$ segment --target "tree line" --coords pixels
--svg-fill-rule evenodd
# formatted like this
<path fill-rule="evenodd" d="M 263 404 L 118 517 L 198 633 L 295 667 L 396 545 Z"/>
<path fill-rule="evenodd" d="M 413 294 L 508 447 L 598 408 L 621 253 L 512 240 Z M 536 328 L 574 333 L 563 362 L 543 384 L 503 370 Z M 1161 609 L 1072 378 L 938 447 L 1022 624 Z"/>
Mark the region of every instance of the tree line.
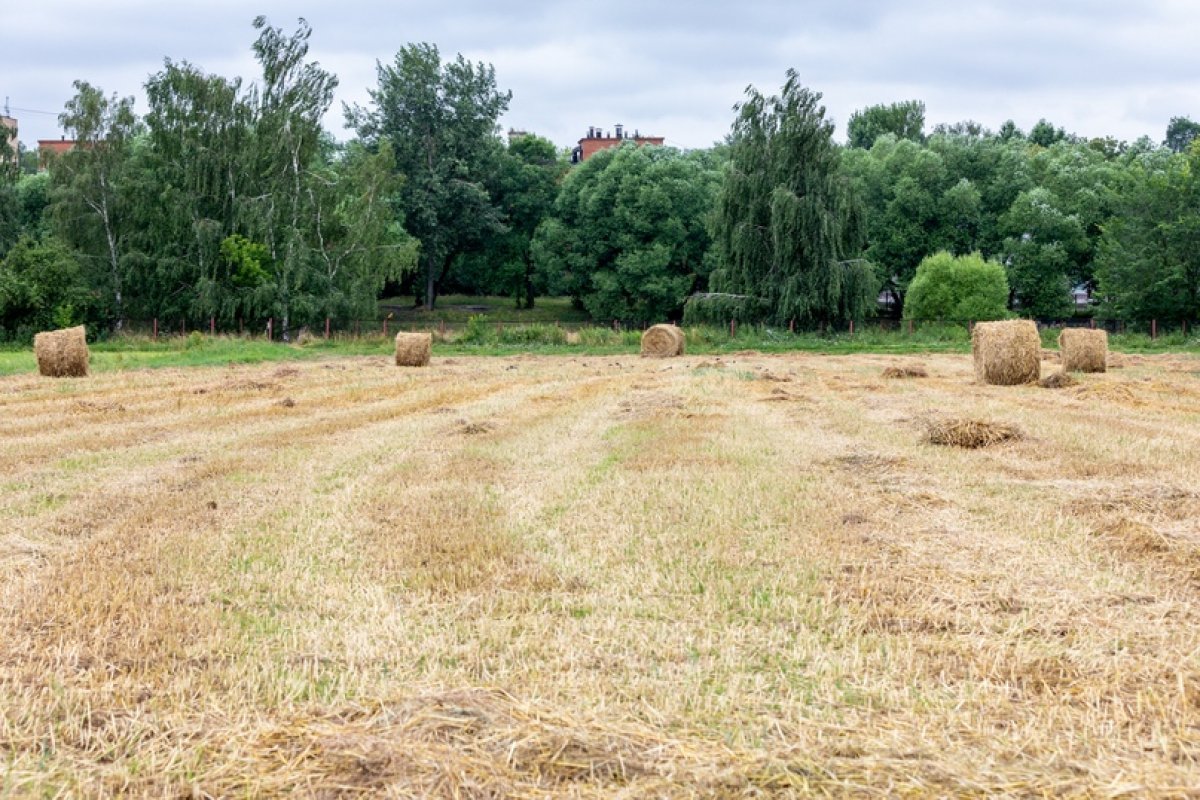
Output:
<path fill-rule="evenodd" d="M 1074 312 L 1071 289 L 1084 286 L 1097 300 L 1093 313 L 1128 319 L 1195 319 L 1200 312 L 1200 126 L 1184 116 L 1170 120 L 1163 142 L 1079 138 L 1043 120 L 1026 134 L 1010 122 L 993 132 L 971 121 L 926 129 L 924 104 L 910 100 L 862 109 L 848 119 L 846 144 L 838 143 L 820 98 L 790 70 L 778 95 L 748 89 L 724 141 L 698 152 L 624 144 L 571 166 L 567 153 L 535 134 L 503 139 L 497 126 L 511 99 L 488 64 L 444 58 L 434 44 L 408 44 L 379 68 L 367 105 L 344 108 L 350 141 L 336 142 L 320 126 L 333 101 L 337 78 L 308 57 L 311 29 L 302 19 L 291 33 L 255 19 L 257 75 L 249 82 L 169 59 L 145 83 L 148 111 L 139 117 L 132 102 L 80 80 L 59 121 L 77 146 L 36 175 L 22 172 L 13 143 L 0 138 L 0 339 L 28 339 L 36 330 L 85 323 L 107 331 L 150 317 L 256 328 L 270 317 L 284 329 L 376 317 L 380 296 L 407 294 L 430 310 L 444 292 L 509 296 L 517 307 L 531 307 L 540 295 L 568 296 L 596 320 L 748 321 L 814 327 L 873 317 L 881 290 L 894 301 L 890 312 L 911 317 L 1066 316 Z"/>

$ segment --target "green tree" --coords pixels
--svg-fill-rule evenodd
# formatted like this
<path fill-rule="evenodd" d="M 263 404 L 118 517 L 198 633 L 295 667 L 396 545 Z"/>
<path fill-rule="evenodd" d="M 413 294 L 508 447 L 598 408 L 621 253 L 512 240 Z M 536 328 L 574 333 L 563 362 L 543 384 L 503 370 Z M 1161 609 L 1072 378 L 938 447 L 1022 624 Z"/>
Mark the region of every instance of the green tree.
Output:
<path fill-rule="evenodd" d="M 979 253 L 956 257 L 944 251 L 929 256 L 922 261 L 910 286 L 904 312 L 905 318 L 923 320 L 992 320 L 1005 318 L 1007 312 L 1008 286 L 1004 268 L 999 263 L 985 260 Z"/>
<path fill-rule="evenodd" d="M 36 331 L 64 327 L 91 321 L 96 299 L 89 287 L 75 253 L 60 240 L 50 237 L 39 241 L 28 235 L 21 238 L 0 264 L 0 338 L 16 338 L 28 341 Z"/>
<path fill-rule="evenodd" d="M 245 208 L 264 192 L 257 185 L 252 98 L 243 91 L 241 78 L 230 79 L 205 73 L 191 64 L 166 61 L 163 70 L 150 77 L 145 86 L 150 107 L 145 120 L 150 135 L 141 153 L 145 164 L 139 196 L 146 201 L 138 205 L 140 251 L 149 254 L 137 277 L 138 310 L 146 316 L 206 318 L 212 316 L 225 325 L 241 317 L 249 320 L 269 316 L 270 287 L 262 284 L 252 288 L 232 286 L 219 248 L 230 235 L 258 236 L 243 220 Z"/>
<path fill-rule="evenodd" d="M 1114 217 L 1105 225 L 1098 253 L 1096 272 L 1103 313 L 1120 318 L 1137 319 L 1196 319 L 1200 314 L 1200 218 L 1195 211 L 1200 205 L 1200 148 L 1193 146 L 1187 155 L 1150 154 L 1131 163 L 1131 185 Z"/>
<path fill-rule="evenodd" d="M 569 174 L 556 201 L 554 215 L 538 228 L 531 249 L 536 266 L 547 288 L 568 294 L 597 320 L 617 319 L 647 321 L 679 317 L 685 298 L 697 287 L 701 265 L 710 242 L 705 222 L 713 206 L 719 176 L 700 153 L 684 155 L 671 148 L 641 147 L 630 144 L 595 154 Z"/>
<path fill-rule="evenodd" d="M 295 33 L 287 35 L 260 16 L 253 21 L 260 33 L 252 48 L 262 70 L 262 79 L 251 94 L 254 108 L 254 172 L 257 192 L 247 205 L 247 228 L 269 249 L 274 293 L 272 306 L 286 337 L 295 316 L 310 321 L 320 313 L 312 235 L 315 210 L 312 205 L 312 169 L 321 157 L 322 137 L 321 121 L 331 105 L 338 78 L 307 58 L 312 30 L 302 18 Z"/>
<path fill-rule="evenodd" d="M 1063 128 L 1055 128 L 1053 124 L 1044 119 L 1040 119 L 1031 129 L 1027 138 L 1029 142 L 1044 147 L 1049 147 L 1059 141 L 1067 140 L 1069 136 Z"/>
<path fill-rule="evenodd" d="M 323 315 L 341 321 L 371 317 L 376 313 L 378 296 L 387 282 L 399 280 L 416 267 L 418 244 L 403 228 L 395 200 L 401 180 L 396 174 L 391 145 L 385 141 L 373 153 L 356 142 L 348 144 L 333 163 L 324 167 L 310 184 L 310 204 L 314 211 L 316 244 L 314 251 L 317 264 L 315 292 Z"/>
<path fill-rule="evenodd" d="M 398 171 L 406 178 L 399 193 L 408 231 L 420 242 L 421 285 L 417 287 L 426 309 L 432 309 L 448 271 L 457 256 L 478 248 L 486 237 L 506 232 L 500 212 L 484 185 L 488 158 L 496 145 L 497 119 L 507 108 L 512 93 L 497 91 L 493 66 L 472 63 L 460 56 L 444 65 L 435 45 L 424 43 L 402 47 L 391 64 L 377 66 L 378 86 L 370 91 L 371 106 L 348 109 L 347 118 L 367 146 L 375 149 L 384 138 L 391 142 Z"/>
<path fill-rule="evenodd" d="M 847 124 L 848 143 L 850 147 L 867 149 L 871 148 L 880 136 L 889 133 L 897 138 L 920 142 L 924 140 L 925 104 L 917 99 L 884 105 L 875 105 L 853 112 Z"/>
<path fill-rule="evenodd" d="M 805 326 L 859 318 L 874 306 L 878 283 L 869 264 L 855 260 L 863 245 L 862 211 L 840 169 L 839 150 L 832 141 L 833 125 L 826 118 L 819 94 L 802 87 L 794 70 L 789 70 L 781 95 L 766 97 L 751 87 L 740 107 L 730 136 L 729 165 L 715 215 L 714 232 L 720 266 L 711 273 L 710 286 L 714 291 L 752 297 L 767 310 L 765 319 L 783 324 L 792 319 Z"/>
<path fill-rule="evenodd" d="M 1083 226 L 1077 215 L 1065 213 L 1057 205 L 1054 195 L 1043 186 L 1021 193 L 1000 223 L 1010 233 L 1003 246 L 1003 256 L 1008 268 L 1009 283 L 1013 301 L 1027 314 L 1038 317 L 1060 317 L 1071 312 L 1069 292 L 1074 275 L 1071 266 L 1075 259 L 1088 248 Z"/>
<path fill-rule="evenodd" d="M 1164 145 L 1176 153 L 1183 153 L 1187 151 L 1193 142 L 1200 134 L 1200 124 L 1186 117 L 1173 117 L 1168 124 Z"/>
<path fill-rule="evenodd" d="M 514 139 L 507 147 L 497 145 L 485 184 L 500 212 L 506 231 L 487 238 L 480 250 L 459 257 L 452 274 L 453 283 L 468 293 L 495 294 L 512 297 L 518 308 L 533 308 L 538 288 L 531 248 L 534 231 L 552 212 L 560 185 L 569 167 L 563 155 L 546 139 L 531 134 Z"/>
<path fill-rule="evenodd" d="M 133 98 L 108 97 L 99 89 L 82 80 L 74 83 L 76 93 L 59 118 L 60 123 L 78 144 L 51 167 L 58 229 L 67 241 L 84 255 L 86 264 L 97 266 L 92 271 L 95 283 L 110 300 L 112 318 L 119 329 L 125 317 L 124 291 L 128 269 L 128 246 L 133 227 L 130 209 L 131 198 L 125 180 L 134 138 L 140 133 L 141 125 L 133 110 Z"/>

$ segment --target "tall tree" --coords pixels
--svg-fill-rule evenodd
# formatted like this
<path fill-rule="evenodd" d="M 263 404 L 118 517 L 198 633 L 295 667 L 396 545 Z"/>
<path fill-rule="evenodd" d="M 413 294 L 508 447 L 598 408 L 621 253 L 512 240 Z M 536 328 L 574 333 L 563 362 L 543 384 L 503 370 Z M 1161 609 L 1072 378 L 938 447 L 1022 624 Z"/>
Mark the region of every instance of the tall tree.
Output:
<path fill-rule="evenodd" d="M 378 86 L 370 91 L 371 106 L 347 108 L 347 118 L 367 145 L 375 149 L 384 138 L 391 141 L 398 171 L 406 177 L 400 192 L 408 231 L 420 241 L 421 298 L 426 309 L 432 309 L 441 285 L 455 257 L 478 246 L 485 236 L 505 232 L 503 217 L 484 185 L 488 155 L 495 145 L 498 118 L 507 108 L 512 93 L 497 91 L 493 66 L 469 62 L 460 55 L 443 65 L 436 45 L 424 43 L 403 46 L 391 64 L 377 66 Z"/>
<path fill-rule="evenodd" d="M 191 64 L 166 61 L 163 70 L 151 76 L 145 85 L 150 108 L 145 119 L 149 131 L 146 186 L 141 195 L 150 201 L 138 207 L 143 252 L 149 254 L 147 268 L 139 271 L 137 287 L 143 313 L 149 316 L 215 317 L 226 324 L 239 318 L 248 320 L 267 315 L 264 285 L 270 277 L 254 282 L 232 280 L 227 259 L 221 256 L 221 245 L 229 236 L 253 234 L 242 222 L 243 210 L 254 196 L 262 196 L 252 158 L 254 109 L 249 96 L 243 91 L 241 79 L 207 74 Z"/>
<path fill-rule="evenodd" d="M 1182 153 L 1186 151 L 1200 134 L 1200 124 L 1185 116 L 1183 117 L 1174 117 L 1170 120 L 1166 132 L 1166 137 L 1163 144 L 1176 153 Z"/>
<path fill-rule="evenodd" d="M 1200 151 L 1193 147 L 1185 156 L 1162 151 L 1160 155 L 1150 154 L 1131 163 L 1132 185 L 1122 199 L 1118 212 L 1105 226 L 1098 254 L 1096 272 L 1099 291 L 1103 299 L 1102 312 L 1118 317 L 1138 319 L 1196 319 L 1200 314 L 1200 218 L 1195 211 L 1200 205 Z"/>
<path fill-rule="evenodd" d="M 1003 244 L 1003 257 L 1007 266 L 1010 289 L 1015 303 L 1019 303 L 1024 313 L 1039 317 L 1060 317 L 1070 312 L 1069 292 L 1073 278 L 1079 278 L 1071 265 L 1088 246 L 1084 228 L 1077 215 L 1066 213 L 1060 209 L 1053 194 L 1045 187 L 1038 187 L 1021 194 L 1001 220 L 1001 225 L 1009 234 Z"/>
<path fill-rule="evenodd" d="M 864 241 L 861 209 L 839 167 L 839 152 L 832 139 L 834 125 L 826 119 L 819 95 L 803 87 L 794 71 L 789 70 L 781 95 L 768 97 L 749 87 L 730 135 L 730 163 L 716 210 L 714 228 L 721 266 L 709 276 L 713 291 L 753 297 L 767 319 L 784 324 L 791 318 L 802 324 L 819 324 L 859 317 L 874 305 L 878 284 L 870 264 L 856 260 Z"/>
<path fill-rule="evenodd" d="M 925 105 L 922 101 L 910 100 L 885 105 L 881 104 L 868 107 L 852 113 L 847 124 L 848 143 L 851 147 L 869 149 L 881 135 L 891 133 L 898 139 L 907 139 L 918 143 L 924 140 Z"/>
<path fill-rule="evenodd" d="M 452 279 L 455 286 L 471 293 L 494 294 L 512 297 L 518 308 L 533 308 L 538 287 L 530 245 L 537 226 L 552 213 L 561 182 L 570 167 L 563 154 L 548 140 L 528 133 L 513 139 L 506 148 L 497 144 L 485 185 L 500 211 L 507 231 L 489 238 L 478 251 L 461 257 L 455 264 Z"/>
<path fill-rule="evenodd" d="M 294 314 L 311 319 L 318 304 L 312 284 L 314 265 L 308 236 L 312 230 L 309 182 L 313 179 L 310 171 L 320 155 L 322 132 L 321 121 L 332 102 L 338 78 L 307 58 L 312 28 L 301 18 L 297 31 L 287 36 L 280 29 L 269 26 L 264 16 L 255 18 L 253 26 L 261 32 L 252 49 L 262 69 L 262 82 L 253 91 L 255 173 L 259 186 L 251 204 L 252 226 L 270 253 L 276 310 L 286 335 Z"/>
<path fill-rule="evenodd" d="M 56 215 L 68 241 L 86 255 L 91 264 L 103 264 L 97 283 L 111 300 L 112 315 L 116 326 L 120 327 L 125 317 L 123 258 L 131 231 L 128 193 L 123 191 L 133 142 L 142 127 L 133 110 L 133 98 L 108 97 L 99 89 L 84 81 L 75 81 L 76 94 L 59 117 L 60 123 L 76 142 L 76 147 L 61 157 L 52 172 L 56 186 Z"/>
<path fill-rule="evenodd" d="M 710 243 L 706 223 L 714 202 L 719 173 L 707 163 L 704 153 L 683 154 L 671 148 L 628 145 L 594 154 L 566 178 L 553 215 L 538 229 L 532 245 L 534 260 L 548 286 L 569 295 L 595 318 L 646 321 L 678 318 L 686 298 L 698 285 L 702 261 Z"/>

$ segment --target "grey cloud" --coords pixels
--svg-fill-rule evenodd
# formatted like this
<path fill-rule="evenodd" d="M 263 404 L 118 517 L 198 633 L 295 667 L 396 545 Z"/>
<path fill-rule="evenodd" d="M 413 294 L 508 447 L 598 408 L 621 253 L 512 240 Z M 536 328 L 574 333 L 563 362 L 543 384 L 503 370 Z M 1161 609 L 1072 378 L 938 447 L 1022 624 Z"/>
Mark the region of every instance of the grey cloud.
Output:
<path fill-rule="evenodd" d="M 433 41 L 447 58 L 456 53 L 495 64 L 499 85 L 515 92 L 505 123 L 537 131 L 562 145 L 569 145 L 591 125 L 621 122 L 690 146 L 704 146 L 726 135 L 734 105 L 748 84 L 773 93 L 788 67 L 796 67 L 807 86 L 822 92 L 831 115 L 841 123 L 858 107 L 914 97 L 928 102 L 930 124 L 969 116 L 995 128 L 1009 115 L 1026 127 L 1041 116 L 1082 134 L 1160 138 L 1170 115 L 1200 116 L 1200 64 L 1193 56 L 1200 10 L 1181 0 L 1134 4 L 1109 0 L 997 0 L 970 3 L 945 0 L 818 2 L 658 3 L 636 0 L 601 2 L 421 2 L 262 3 L 253 12 L 232 0 L 176 5 L 127 0 L 99 5 L 63 0 L 53 5 L 21 5 L 7 14 L 6 28 L 22 31 L 18 41 L 0 51 L 0 90 L 16 106 L 58 112 L 71 93 L 70 81 L 79 77 L 123 95 L 136 93 L 166 57 L 190 61 L 211 72 L 253 79 L 251 19 L 257 11 L 288 31 L 302 15 L 314 27 L 311 55 L 340 77 L 339 101 L 365 103 L 377 61 L 389 62 L 400 47 L 412 41 Z M 20 115 L 23 140 L 58 135 L 52 116 Z M 340 102 L 326 123 L 342 136 Z"/>

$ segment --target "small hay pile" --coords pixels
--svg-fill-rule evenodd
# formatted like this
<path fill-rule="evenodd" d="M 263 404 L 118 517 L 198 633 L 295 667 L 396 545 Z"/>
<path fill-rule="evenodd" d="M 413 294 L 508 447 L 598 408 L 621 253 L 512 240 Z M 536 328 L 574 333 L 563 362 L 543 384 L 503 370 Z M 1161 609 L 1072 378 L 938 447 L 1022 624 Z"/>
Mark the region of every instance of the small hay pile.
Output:
<path fill-rule="evenodd" d="M 428 332 L 418 333 L 402 332 L 397 333 L 395 340 L 395 366 L 425 366 L 429 364 L 431 353 L 432 334 Z"/>
<path fill-rule="evenodd" d="M 86 342 L 86 333 L 83 325 L 71 328 L 39 333 L 35 335 L 34 347 L 40 375 L 50 377 L 80 377 L 88 375 L 89 351 Z"/>
<path fill-rule="evenodd" d="M 1029 320 L 1010 320 L 995 322 L 982 322 L 975 325 L 972 332 L 972 350 L 976 380 L 981 383 L 993 385 L 1015 385 L 1036 382 L 1040 379 L 1041 359 L 1041 343 L 1036 324 Z"/>
<path fill-rule="evenodd" d="M 1039 381 L 1039 385 L 1043 388 L 1054 389 L 1064 388 L 1076 385 L 1078 381 L 1065 371 L 1057 371 L 1043 378 Z"/>
<path fill-rule="evenodd" d="M 985 447 L 1005 442 L 1019 440 L 1024 437 L 1023 432 L 1015 426 L 966 418 L 946 418 L 929 422 L 926 432 L 925 441 L 932 444 L 973 449 Z"/>
<path fill-rule="evenodd" d="M 665 358 L 684 355 L 685 346 L 685 338 L 682 330 L 678 326 L 667 324 L 656 324 L 647 329 L 643 334 L 641 340 L 641 355 L 645 357 Z"/>
<path fill-rule="evenodd" d="M 905 365 L 901 366 L 893 366 L 885 368 L 882 373 L 882 378 L 892 379 L 925 378 L 929 376 L 927 369 L 921 365 Z"/>
<path fill-rule="evenodd" d="M 1060 333 L 1058 340 L 1064 372 L 1073 372 L 1102 373 L 1106 371 L 1108 352 L 1106 331 L 1080 328 L 1066 328 Z"/>
<path fill-rule="evenodd" d="M 1075 395 L 1078 399 L 1139 406 L 1144 405 L 1146 401 L 1138 396 L 1130 386 L 1118 383 L 1095 383 L 1081 386 L 1075 390 Z"/>
<path fill-rule="evenodd" d="M 1164 536 L 1145 523 L 1125 517 L 1121 517 L 1092 531 L 1092 535 L 1119 554 L 1127 556 L 1139 556 L 1154 553 L 1164 553 L 1170 549 L 1170 541 Z"/>

